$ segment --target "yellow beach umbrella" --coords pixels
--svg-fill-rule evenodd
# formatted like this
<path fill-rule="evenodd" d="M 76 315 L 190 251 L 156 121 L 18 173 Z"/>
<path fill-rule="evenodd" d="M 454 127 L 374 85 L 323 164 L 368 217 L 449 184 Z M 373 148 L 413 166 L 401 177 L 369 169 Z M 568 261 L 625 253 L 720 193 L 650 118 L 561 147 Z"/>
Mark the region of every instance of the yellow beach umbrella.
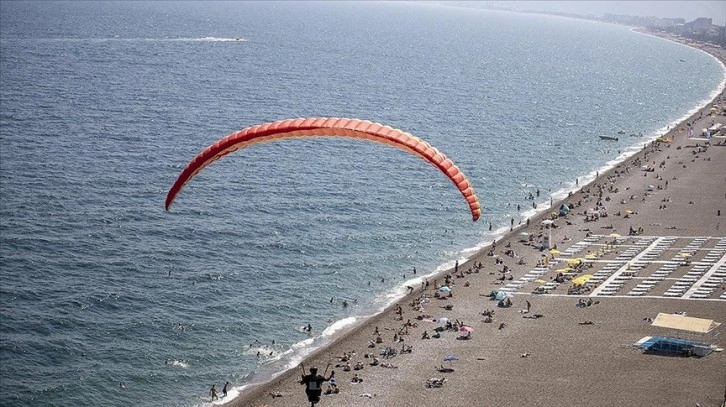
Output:
<path fill-rule="evenodd" d="M 562 253 L 558 250 L 556 249 L 552 249 L 548 252 L 550 252 L 550 254 L 555 255 L 561 254 Z"/>
<path fill-rule="evenodd" d="M 588 275 L 583 275 L 572 280 L 572 283 L 576 285 L 583 285 L 588 281 L 593 278 L 593 275 L 592 275 L 586 274 Z"/>
<path fill-rule="evenodd" d="M 581 259 L 577 258 L 573 259 L 568 259 L 567 262 L 568 264 L 573 265 L 577 265 L 581 263 L 582 262 Z"/>
<path fill-rule="evenodd" d="M 627 214 L 633 214 L 633 211 L 628 209 L 628 210 L 623 211 Z"/>
<path fill-rule="evenodd" d="M 548 282 L 546 281 L 541 279 L 537 279 L 536 281 L 535 279 L 535 283 L 540 284 L 544 284 Z"/>
<path fill-rule="evenodd" d="M 692 254 L 688 253 L 680 253 L 679 255 L 684 258 L 692 257 Z"/>
<path fill-rule="evenodd" d="M 615 238 L 620 237 L 622 236 L 616 233 L 612 233 L 608 236 L 610 237 L 614 237 Z"/>
<path fill-rule="evenodd" d="M 597 259 L 597 256 L 593 254 L 586 254 L 588 255 L 584 256 L 586 260 L 587 259 L 592 260 Z"/>
<path fill-rule="evenodd" d="M 568 272 L 573 270 L 573 269 L 569 267 L 566 267 L 558 269 L 555 271 L 560 272 Z"/>

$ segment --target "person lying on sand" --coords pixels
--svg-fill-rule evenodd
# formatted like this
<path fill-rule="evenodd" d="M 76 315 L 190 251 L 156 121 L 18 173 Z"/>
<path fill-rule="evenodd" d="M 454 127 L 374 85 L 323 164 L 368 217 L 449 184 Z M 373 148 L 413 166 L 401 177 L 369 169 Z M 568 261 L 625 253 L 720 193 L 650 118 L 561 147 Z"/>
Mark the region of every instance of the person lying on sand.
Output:
<path fill-rule="evenodd" d="M 445 378 L 432 378 L 428 380 L 427 379 L 425 386 L 428 388 L 438 388 L 442 387 L 446 380 Z"/>

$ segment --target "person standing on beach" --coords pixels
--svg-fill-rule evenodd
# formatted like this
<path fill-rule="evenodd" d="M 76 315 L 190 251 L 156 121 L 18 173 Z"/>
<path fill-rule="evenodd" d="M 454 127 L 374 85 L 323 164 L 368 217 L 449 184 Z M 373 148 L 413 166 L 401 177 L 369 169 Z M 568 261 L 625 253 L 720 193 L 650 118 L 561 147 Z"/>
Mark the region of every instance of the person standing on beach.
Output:
<path fill-rule="evenodd" d="M 223 388 L 223 397 L 225 397 L 226 398 L 228 394 L 228 386 L 231 384 L 228 382 L 226 382 Z"/>
<path fill-rule="evenodd" d="M 216 386 L 217 385 L 213 384 L 210 390 L 211 399 L 212 401 L 217 400 L 219 399 L 217 393 Z"/>

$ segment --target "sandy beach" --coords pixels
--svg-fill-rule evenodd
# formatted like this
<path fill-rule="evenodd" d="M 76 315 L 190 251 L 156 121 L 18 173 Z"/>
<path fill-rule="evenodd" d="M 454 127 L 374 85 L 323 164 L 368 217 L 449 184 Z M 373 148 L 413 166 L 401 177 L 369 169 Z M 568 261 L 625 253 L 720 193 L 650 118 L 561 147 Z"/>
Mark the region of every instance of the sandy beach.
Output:
<path fill-rule="evenodd" d="M 712 115 L 711 106 L 726 103 L 724 93 L 664 136 L 673 142 L 644 143 L 643 150 L 575 192 L 571 196 L 514 229 L 492 247 L 488 247 L 457 268 L 430 279 L 428 288 L 415 287 L 414 292 L 383 313 L 365 321 L 327 347 L 308 357 L 304 364 L 334 371 L 339 394 L 323 395 L 319 406 L 443 406 L 466 405 L 526 406 L 718 406 L 726 400 L 726 354 L 717 351 L 703 358 L 672 357 L 644 353 L 632 345 L 644 336 L 663 335 L 690 338 L 726 347 L 722 326 L 704 337 L 652 326 L 649 319 L 660 313 L 684 312 L 689 316 L 726 322 L 726 279 L 707 293 L 694 285 L 676 296 L 672 287 L 698 264 L 726 271 L 726 216 L 726 138 L 712 138 L 707 149 L 703 140 L 688 139 L 688 125 L 695 127 L 697 133 L 717 122 L 726 125 L 726 115 Z M 246 389 L 226 406 L 310 406 L 300 382 L 301 369 L 292 369 L 270 382 Z M 469 340 L 461 330 L 443 330 L 440 338 L 432 338 L 443 317 L 471 328 Z M 489 293 L 506 287 L 511 293 L 512 307 L 500 308 Z M 570 280 L 586 274 L 596 276 L 580 294 L 568 294 L 573 285 Z M 667 277 L 643 289 L 643 282 L 667 264 L 677 264 Z M 725 50 L 689 43 L 725 61 Z M 347 352 L 351 368 L 360 361 L 363 369 L 344 371 L 341 358 Z M 550 233 L 558 252 L 541 249 L 542 241 Z M 425 385 L 431 378 L 446 378 L 442 387 L 428 389 Z M 567 216 L 551 215 L 564 203 L 571 207 Z M 380 351 L 390 346 L 398 355 L 384 359 Z M 451 293 L 437 291 L 449 275 Z M 561 271 L 584 257 L 581 269 Z M 493 310 L 492 322 L 485 322 L 484 311 Z M 545 295 L 532 293 L 542 286 L 550 287 Z M 550 231 L 542 222 L 547 219 L 555 220 Z M 358 384 L 350 381 L 356 374 L 364 380 Z M 592 301 L 591 306 L 577 307 L 580 301 Z M 652 166 L 653 171 L 644 171 L 642 166 Z M 372 365 L 374 355 L 379 363 Z"/>

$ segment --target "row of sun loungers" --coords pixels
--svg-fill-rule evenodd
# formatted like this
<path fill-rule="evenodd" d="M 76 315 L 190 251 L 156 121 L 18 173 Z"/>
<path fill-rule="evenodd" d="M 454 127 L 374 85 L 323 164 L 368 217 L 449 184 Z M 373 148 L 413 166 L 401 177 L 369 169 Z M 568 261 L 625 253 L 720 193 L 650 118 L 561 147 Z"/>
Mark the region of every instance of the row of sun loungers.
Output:
<path fill-rule="evenodd" d="M 714 247 L 707 249 L 702 248 L 712 237 L 694 237 L 685 247 L 678 249 L 672 258 L 664 261 L 662 257 L 665 252 L 673 249 L 673 245 L 681 238 L 675 236 L 657 237 L 642 236 L 629 246 L 623 243 L 635 237 L 622 237 L 614 239 L 616 245 L 621 251 L 615 259 L 598 262 L 603 265 L 586 284 L 592 287 L 604 284 L 594 291 L 593 295 L 611 296 L 619 294 L 626 285 L 632 287 L 627 293 L 628 296 L 649 296 L 654 287 L 673 281 L 672 285 L 661 296 L 701 299 L 710 298 L 726 279 L 726 238 L 721 238 Z M 545 266 L 538 266 L 519 279 L 508 282 L 499 290 L 515 292 L 536 280 L 545 278 L 549 271 L 556 267 L 557 261 Z M 583 251 L 594 245 L 601 246 L 602 235 L 593 235 L 563 251 L 559 260 L 578 257 Z M 538 284 L 539 292 L 548 293 L 556 289 L 560 284 L 554 281 Z M 638 275 L 655 263 L 662 263 L 653 274 L 643 276 Z M 690 270 L 680 277 L 672 278 L 673 273 L 685 265 L 690 266 Z M 691 261 L 705 250 L 709 250 L 705 256 L 697 261 Z M 635 279 L 640 281 L 633 288 L 630 282 Z M 726 299 L 726 291 L 717 298 Z M 571 277 L 575 277 L 577 273 L 572 273 Z M 612 242 L 609 238 L 607 244 Z"/>

